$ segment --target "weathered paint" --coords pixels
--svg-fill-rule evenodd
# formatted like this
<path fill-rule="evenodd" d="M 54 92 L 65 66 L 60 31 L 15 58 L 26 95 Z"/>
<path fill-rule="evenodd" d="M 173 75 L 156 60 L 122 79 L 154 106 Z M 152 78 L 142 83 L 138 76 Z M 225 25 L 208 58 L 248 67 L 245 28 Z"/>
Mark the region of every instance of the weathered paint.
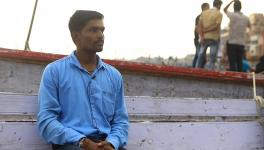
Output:
<path fill-rule="evenodd" d="M 141 96 L 164 97 L 191 97 L 214 98 L 253 98 L 252 85 L 249 79 L 245 79 L 251 76 L 243 73 L 221 72 L 213 72 L 204 70 L 163 66 L 120 61 L 106 60 L 111 64 L 117 67 L 123 75 L 125 88 L 125 95 L 130 96 Z M 46 64 L 49 62 L 57 59 L 63 57 L 63 55 L 57 55 L 34 52 L 10 50 L 0 50 L 0 92 L 31 93 L 37 93 L 42 72 Z M 264 96 L 264 87 L 262 84 L 263 81 L 261 76 L 257 76 L 257 95 Z M 203 77 L 197 77 L 202 75 L 203 73 Z M 46 60 L 44 64 L 44 60 Z"/>
<path fill-rule="evenodd" d="M 174 116 L 178 117 L 187 116 L 212 116 L 219 117 L 224 116 L 247 117 L 257 116 L 256 104 L 253 100 L 223 99 L 195 99 L 173 98 L 134 97 L 126 97 L 128 111 L 130 115 L 141 117 L 141 121 L 130 123 L 129 135 L 127 149 L 130 150 L 264 150 L 264 129 L 257 120 L 244 121 L 234 120 L 227 122 L 221 119 L 216 122 L 209 122 L 205 120 L 196 120 L 195 122 L 190 119 L 183 122 L 168 119 Z M 45 142 L 39 135 L 37 129 L 35 120 L 25 117 L 24 120 L 0 120 L 0 150 L 12 150 L 16 149 L 25 150 L 51 150 L 50 145 Z M 37 112 L 37 95 L 26 95 L 7 93 L 0 93 L 0 117 L 8 115 L 14 118 L 24 116 L 35 115 Z M 156 115 L 167 116 L 168 120 L 159 121 L 155 120 Z M 154 121 L 147 117 L 150 116 L 154 117 Z"/>
<path fill-rule="evenodd" d="M 3 128 L 0 132 L 0 149 L 3 150 L 51 150 L 51 145 L 48 144 L 39 136 L 37 128 L 35 122 L 16 122 L 12 123 L 6 122 L 0 122 L 0 128 Z"/>
<path fill-rule="evenodd" d="M 197 69 L 178 67 L 159 65 L 139 63 L 126 61 L 109 60 L 105 59 L 104 61 L 114 66 L 120 70 L 126 72 L 155 75 L 169 77 L 181 76 L 195 78 L 211 79 L 223 81 L 240 82 L 247 83 L 251 82 L 252 78 L 249 74 L 244 73 L 232 72 L 224 72 L 210 71 L 202 69 Z M 0 57 L 3 58 L 13 59 L 14 61 L 19 60 L 24 60 L 29 62 L 33 62 L 37 64 L 40 63 L 48 63 L 64 57 L 65 55 L 54 54 L 35 52 L 29 51 L 15 50 L 0 48 Z M 262 76 L 259 80 L 257 77 L 257 82 L 262 85 L 264 85 L 264 79 Z"/>
<path fill-rule="evenodd" d="M 228 123 L 224 122 L 220 123 L 195 123 L 190 122 L 186 123 L 132 123 L 130 132 L 128 150 L 136 149 L 137 150 L 264 150 L 264 131 L 262 127 L 256 122 L 246 122 Z"/>
<path fill-rule="evenodd" d="M 202 117 L 206 116 L 213 117 L 213 116 L 220 117 L 255 117 L 259 115 L 257 111 L 256 104 L 255 100 L 249 99 L 198 99 L 172 98 L 136 97 L 125 97 L 128 113 L 132 116 L 136 116 L 141 117 L 141 120 L 144 120 L 144 117 L 149 118 L 152 116 L 153 118 L 157 116 L 166 118 L 171 117 L 181 117 L 185 116 L 187 119 L 191 117 Z M 0 116 L 6 116 L 6 115 L 18 117 L 20 116 L 28 116 L 28 117 L 36 115 L 38 111 L 38 104 L 37 95 L 24 95 L 18 94 L 0 93 Z M 28 121 L 33 121 L 30 117 Z M 27 120 L 27 117 L 23 118 Z"/>
<path fill-rule="evenodd" d="M 195 123 L 191 122 L 185 123 L 155 123 L 148 122 L 144 123 L 131 123 L 127 148 L 129 150 L 264 150 L 264 132 L 262 127 L 256 122 L 242 122 L 228 123 L 224 122 L 220 123 L 203 123 L 205 122 Z M 38 135 L 35 123 L 26 122 L 22 123 L 14 122 L 10 122 L 6 123 L 0 122 L 0 126 L 2 129 L 0 133 L 0 150 L 13 150 L 17 149 L 22 150 L 51 150 L 50 146 Z"/>

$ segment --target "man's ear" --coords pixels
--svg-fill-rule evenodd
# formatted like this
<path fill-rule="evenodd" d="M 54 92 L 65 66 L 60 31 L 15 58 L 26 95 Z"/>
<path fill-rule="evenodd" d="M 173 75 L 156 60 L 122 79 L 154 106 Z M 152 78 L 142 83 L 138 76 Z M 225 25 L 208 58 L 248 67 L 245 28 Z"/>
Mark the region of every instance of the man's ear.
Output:
<path fill-rule="evenodd" d="M 76 45 L 78 44 L 80 40 L 79 37 L 79 33 L 77 32 L 71 32 L 71 36 L 73 41 Z"/>

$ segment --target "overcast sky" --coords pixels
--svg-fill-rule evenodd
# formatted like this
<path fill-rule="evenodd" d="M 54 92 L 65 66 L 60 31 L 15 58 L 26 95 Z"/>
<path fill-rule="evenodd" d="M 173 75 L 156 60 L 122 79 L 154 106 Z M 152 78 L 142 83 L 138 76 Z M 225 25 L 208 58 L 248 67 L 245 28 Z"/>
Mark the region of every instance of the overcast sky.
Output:
<path fill-rule="evenodd" d="M 193 38 L 194 22 L 195 17 L 200 13 L 200 6 L 203 2 L 207 2 L 211 5 L 213 0 L 122 0 L 39 0 L 36 16 L 31 36 L 30 43 L 31 50 L 53 53 L 68 54 L 74 50 L 76 46 L 72 43 L 68 27 L 69 17 L 78 9 L 94 10 L 99 11 L 104 14 L 105 18 L 104 22 L 106 27 L 105 36 L 105 43 L 104 50 L 100 55 L 104 58 L 112 59 L 119 58 L 133 59 L 142 56 L 161 56 L 166 58 L 170 56 L 176 57 L 183 57 L 194 52 Z M 0 16 L 1 20 L 0 31 L 0 47 L 16 49 L 23 49 L 29 26 L 35 0 L 0 0 Z M 243 6 L 242 11 L 247 15 L 254 13 L 264 13 L 264 0 L 242 0 Z M 224 17 L 222 28 L 228 25 L 228 19 Z M 230 1 L 224 0 L 223 8 Z"/>

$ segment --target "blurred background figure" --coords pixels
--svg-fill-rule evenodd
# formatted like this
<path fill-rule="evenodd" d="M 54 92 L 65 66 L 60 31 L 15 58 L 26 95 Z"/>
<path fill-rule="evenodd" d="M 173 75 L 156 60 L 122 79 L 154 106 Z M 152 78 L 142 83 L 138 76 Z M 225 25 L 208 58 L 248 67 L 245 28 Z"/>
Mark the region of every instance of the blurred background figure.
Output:
<path fill-rule="evenodd" d="M 193 61 L 192 67 L 195 68 L 197 61 L 199 51 L 201 46 L 200 43 L 199 38 L 198 27 L 199 19 L 201 14 L 200 14 L 196 17 L 195 22 L 195 27 L 194 36 L 195 34 L 194 42 L 196 50 L 195 55 Z M 203 3 L 201 6 L 202 12 L 206 11 L 206 10 L 210 9 L 210 5 L 207 3 Z M 207 60 L 204 60 L 204 64 L 206 61 Z"/>
<path fill-rule="evenodd" d="M 255 72 L 258 73 L 263 73 L 264 71 L 264 57 L 263 55 L 260 59 L 260 62 L 256 65 L 256 69 Z"/>
<path fill-rule="evenodd" d="M 200 68 L 204 68 L 205 64 L 204 65 L 204 61 L 206 58 L 206 52 L 208 47 L 210 47 L 210 58 L 209 69 L 214 71 L 217 54 L 219 48 L 220 38 L 221 25 L 222 19 L 222 13 L 220 11 L 222 3 L 222 1 L 220 0 L 214 0 L 213 4 L 214 8 L 208 10 L 203 12 L 202 13 L 199 19 L 199 32 L 201 40 L 201 47 L 198 56 L 196 67 Z"/>
<path fill-rule="evenodd" d="M 229 32 L 229 38 L 226 44 L 227 52 L 229 63 L 230 68 L 229 66 L 230 71 L 235 71 L 242 72 L 243 70 L 243 57 L 245 52 L 246 35 L 247 27 L 250 27 L 249 18 L 242 13 L 241 11 L 242 5 L 240 1 L 238 0 L 232 0 L 224 9 L 224 11 L 227 16 L 230 20 L 230 24 L 229 25 L 230 29 Z M 234 4 L 234 12 L 229 12 L 228 9 L 233 2 Z"/>

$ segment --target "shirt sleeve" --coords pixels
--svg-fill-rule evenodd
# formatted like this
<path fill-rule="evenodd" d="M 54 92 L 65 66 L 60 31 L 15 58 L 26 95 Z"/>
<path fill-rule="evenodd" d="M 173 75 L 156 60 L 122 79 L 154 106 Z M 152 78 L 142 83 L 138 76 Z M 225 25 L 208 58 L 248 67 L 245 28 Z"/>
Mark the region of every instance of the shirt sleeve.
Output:
<path fill-rule="evenodd" d="M 204 18 L 204 14 L 203 11 L 199 17 L 198 24 L 199 27 L 200 25 L 200 28 L 204 28 L 203 20 Z"/>
<path fill-rule="evenodd" d="M 200 15 L 198 15 L 195 20 L 195 25 L 198 26 L 199 22 Z"/>
<path fill-rule="evenodd" d="M 41 136 L 49 142 L 49 143 L 58 144 L 72 143 L 76 142 L 80 139 L 85 136 L 70 128 L 68 128 L 62 125 L 58 120 L 58 116 L 59 116 L 61 112 L 61 108 L 59 103 L 58 94 L 58 74 L 55 67 L 50 65 L 48 65 L 45 69 L 41 80 L 38 98 L 39 102 L 39 112 L 37 118 L 37 125 Z"/>
<path fill-rule="evenodd" d="M 119 88 L 116 97 L 116 101 L 114 119 L 110 122 L 111 126 L 111 131 L 106 140 L 107 141 L 111 143 L 115 148 L 115 150 L 118 150 L 119 147 L 126 145 L 128 136 L 128 130 L 129 126 L 128 115 L 125 103 L 124 96 L 123 81 L 121 77 L 121 81 L 119 83 Z"/>
<path fill-rule="evenodd" d="M 220 12 L 219 14 L 216 21 L 217 24 L 221 24 L 223 16 Z"/>

